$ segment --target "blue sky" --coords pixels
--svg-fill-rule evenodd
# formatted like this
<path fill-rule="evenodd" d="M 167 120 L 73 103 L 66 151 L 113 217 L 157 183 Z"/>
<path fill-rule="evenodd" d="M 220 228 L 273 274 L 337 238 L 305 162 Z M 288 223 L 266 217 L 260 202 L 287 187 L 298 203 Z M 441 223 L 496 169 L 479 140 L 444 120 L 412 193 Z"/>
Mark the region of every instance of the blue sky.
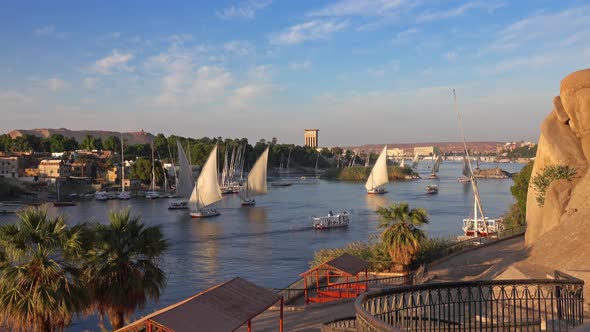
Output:
<path fill-rule="evenodd" d="M 333 0 L 329 1 L 231 0 L 223 1 L 6 1 L 0 4 L 0 133 L 17 128 L 60 127 L 75 129 L 142 130 L 197 137 L 205 136 L 246 137 L 254 141 L 275 136 L 282 142 L 302 144 L 304 127 L 320 127 L 320 146 L 458 140 L 457 120 L 453 111 L 452 88 L 456 88 L 468 140 L 537 140 L 541 120 L 552 110 L 551 98 L 559 93 L 559 81 L 570 72 L 590 66 L 590 4 L 583 1 L 473 1 Z"/>

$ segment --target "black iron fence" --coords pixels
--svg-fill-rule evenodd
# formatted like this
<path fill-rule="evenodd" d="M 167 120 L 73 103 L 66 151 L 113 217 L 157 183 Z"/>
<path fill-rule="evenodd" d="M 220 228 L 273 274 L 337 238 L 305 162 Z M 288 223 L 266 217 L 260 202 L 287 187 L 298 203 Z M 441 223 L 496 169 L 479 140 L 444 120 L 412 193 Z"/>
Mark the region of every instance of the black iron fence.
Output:
<path fill-rule="evenodd" d="M 583 281 L 562 273 L 556 272 L 555 279 L 539 280 L 497 280 L 442 283 L 407 286 L 361 294 L 355 304 L 357 316 L 357 331 L 420 331 L 441 330 L 464 331 L 472 330 L 525 331 L 566 331 L 583 323 Z"/>
<path fill-rule="evenodd" d="M 322 324 L 321 328 L 321 332 L 351 332 L 356 331 L 356 317 L 347 317 L 324 323 Z"/>

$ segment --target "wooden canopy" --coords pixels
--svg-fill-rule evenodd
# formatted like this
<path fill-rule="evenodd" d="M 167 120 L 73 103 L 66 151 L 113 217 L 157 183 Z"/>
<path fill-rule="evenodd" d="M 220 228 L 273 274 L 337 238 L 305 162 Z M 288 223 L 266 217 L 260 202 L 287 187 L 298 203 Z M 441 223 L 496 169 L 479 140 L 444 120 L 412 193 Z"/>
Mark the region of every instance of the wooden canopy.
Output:
<path fill-rule="evenodd" d="M 234 331 L 248 322 L 248 330 L 250 330 L 251 319 L 263 312 L 283 298 L 279 294 L 258 286 L 244 279 L 237 277 L 210 288 L 187 299 L 155 312 L 118 330 L 119 332 L 144 330 L 148 332 L 153 331 L 187 332 L 192 331 L 202 331 L 221 332 Z M 282 302 L 281 311 L 280 329 L 282 332 Z"/>
<path fill-rule="evenodd" d="M 339 272 L 343 276 L 354 277 L 361 272 L 365 272 L 369 265 L 368 263 L 356 257 L 346 253 L 342 255 L 324 263 L 317 266 L 301 274 L 301 276 L 308 275 L 315 271 L 320 270 L 335 270 Z"/>

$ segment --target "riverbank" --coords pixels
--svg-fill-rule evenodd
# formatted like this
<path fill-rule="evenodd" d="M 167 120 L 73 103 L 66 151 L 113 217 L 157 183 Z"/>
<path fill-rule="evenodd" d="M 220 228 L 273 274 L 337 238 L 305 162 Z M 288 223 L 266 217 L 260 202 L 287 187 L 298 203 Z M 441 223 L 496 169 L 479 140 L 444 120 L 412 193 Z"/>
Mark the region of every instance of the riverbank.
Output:
<path fill-rule="evenodd" d="M 322 176 L 323 179 L 332 180 L 359 181 L 363 181 L 367 180 L 371 172 L 371 168 L 362 166 L 352 166 L 354 167 L 336 168 L 331 168 L 326 170 Z M 420 176 L 409 167 L 390 166 L 388 169 L 388 175 L 390 180 L 401 180 L 417 178 Z"/>

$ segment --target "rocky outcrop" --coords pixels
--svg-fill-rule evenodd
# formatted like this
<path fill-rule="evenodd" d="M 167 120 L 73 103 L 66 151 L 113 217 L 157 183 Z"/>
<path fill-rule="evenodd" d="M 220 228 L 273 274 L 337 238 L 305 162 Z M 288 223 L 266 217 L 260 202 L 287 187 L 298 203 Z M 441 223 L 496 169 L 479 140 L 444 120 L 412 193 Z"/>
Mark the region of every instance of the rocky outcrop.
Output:
<path fill-rule="evenodd" d="M 478 168 L 474 170 L 473 171 L 473 175 L 475 178 L 482 179 L 506 179 L 512 176 L 512 174 L 511 173 L 504 170 L 499 167 L 495 167 L 495 168 L 484 169 L 480 169 Z"/>
<path fill-rule="evenodd" d="M 15 138 L 27 134 L 45 138 L 51 135 L 59 134 L 68 137 L 72 137 L 80 144 L 87 134 L 92 136 L 95 138 L 100 138 L 103 140 L 110 136 L 120 137 L 120 133 L 118 132 L 97 130 L 70 130 L 65 128 L 51 129 L 44 128 L 42 129 L 21 129 L 13 130 L 7 134 L 13 138 Z M 142 131 L 137 132 L 127 132 L 123 133 L 123 138 L 130 144 L 150 144 L 154 137 L 152 134 Z"/>
<path fill-rule="evenodd" d="M 588 169 L 590 158 L 590 68 L 570 74 L 561 81 L 560 96 L 553 99 L 554 109 L 544 121 L 542 125 L 537 154 L 531 177 L 541 174 L 544 168 L 551 165 L 566 165 L 576 169 L 576 178 L 572 181 L 556 181 L 550 185 L 546 193 L 544 206 L 540 206 L 536 200 L 537 193 L 533 187 L 529 188 L 529 193 L 527 199 L 527 223 L 526 246 L 535 246 L 547 234 L 557 228 L 564 228 L 566 219 L 574 218 L 575 214 L 586 213 L 590 207 L 590 175 Z M 590 228 L 586 227 L 582 231 L 590 233 Z"/>

